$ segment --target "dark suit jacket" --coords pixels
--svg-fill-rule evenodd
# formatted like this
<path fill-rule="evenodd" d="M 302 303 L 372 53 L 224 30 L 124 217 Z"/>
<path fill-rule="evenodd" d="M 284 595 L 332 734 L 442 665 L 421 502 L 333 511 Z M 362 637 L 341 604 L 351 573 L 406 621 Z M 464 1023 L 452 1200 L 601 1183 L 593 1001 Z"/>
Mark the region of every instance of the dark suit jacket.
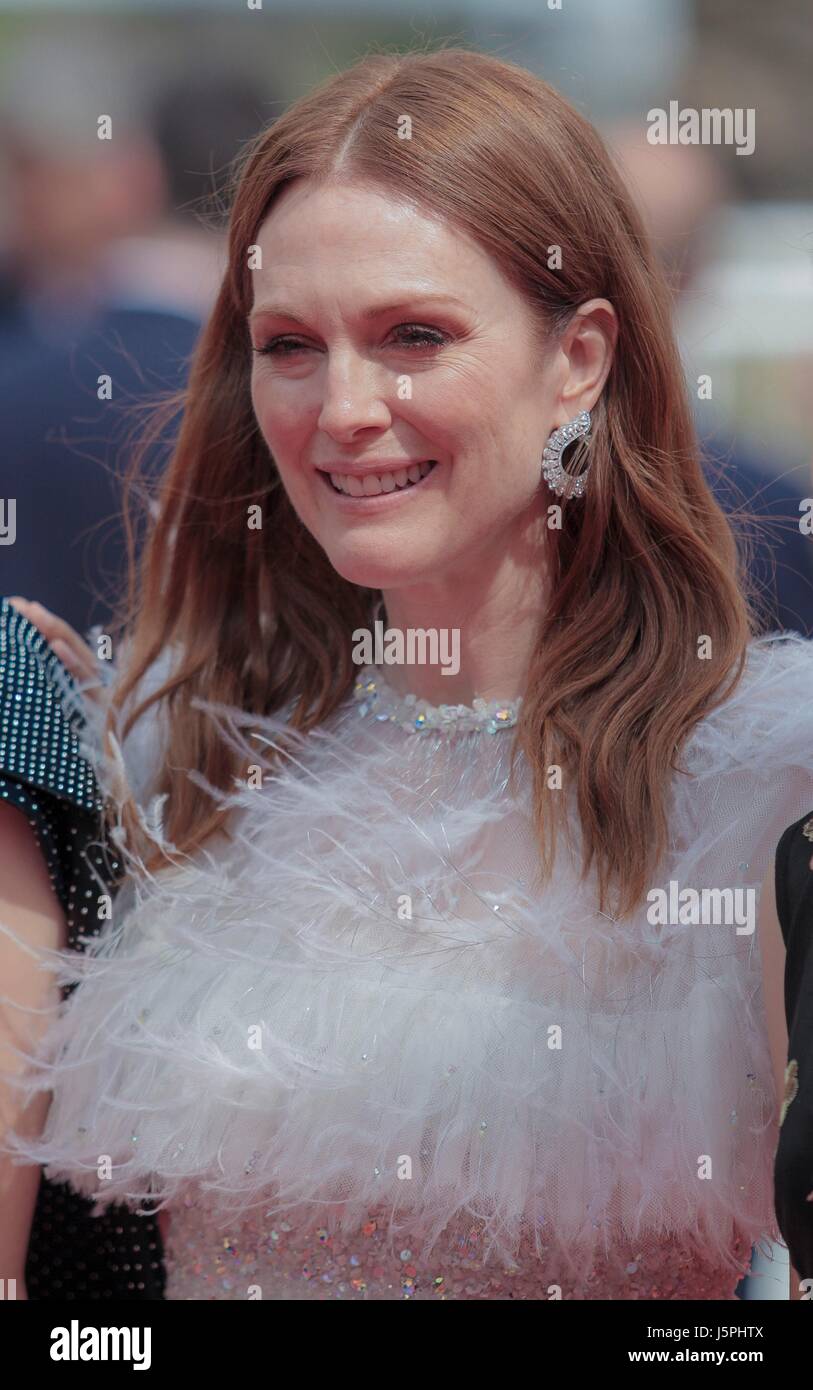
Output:
<path fill-rule="evenodd" d="M 96 621 L 104 626 L 125 582 L 125 559 L 119 479 L 130 459 L 121 449 L 136 420 L 128 406 L 185 384 L 189 361 L 199 330 L 199 323 L 173 314 L 139 309 L 109 308 L 96 323 L 62 346 L 45 344 L 32 330 L 23 312 L 8 301 L 0 318 L 0 498 L 16 498 L 16 543 L 0 549 L 1 591 L 38 600 L 83 633 Z M 97 399 L 97 378 L 106 372 L 113 378 L 113 400 Z M 165 467 L 169 446 L 151 452 L 146 463 L 150 474 Z"/>

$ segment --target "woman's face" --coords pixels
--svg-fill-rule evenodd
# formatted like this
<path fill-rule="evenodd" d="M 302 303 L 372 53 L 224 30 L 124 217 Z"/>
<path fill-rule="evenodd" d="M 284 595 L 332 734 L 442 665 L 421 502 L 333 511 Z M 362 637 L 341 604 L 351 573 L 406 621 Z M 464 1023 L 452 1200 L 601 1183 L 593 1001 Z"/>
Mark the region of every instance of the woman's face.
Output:
<path fill-rule="evenodd" d="M 543 354 L 538 328 L 525 302 L 489 256 L 456 228 L 385 192 L 354 183 L 316 184 L 301 179 L 284 190 L 259 231 L 263 268 L 253 270 L 254 302 L 249 321 L 253 349 L 252 398 L 258 422 L 297 514 L 345 580 L 376 589 L 460 581 L 537 532 L 549 501 L 540 484 L 542 451 L 549 432 L 569 417 L 558 404 L 564 367 L 555 354 Z"/>

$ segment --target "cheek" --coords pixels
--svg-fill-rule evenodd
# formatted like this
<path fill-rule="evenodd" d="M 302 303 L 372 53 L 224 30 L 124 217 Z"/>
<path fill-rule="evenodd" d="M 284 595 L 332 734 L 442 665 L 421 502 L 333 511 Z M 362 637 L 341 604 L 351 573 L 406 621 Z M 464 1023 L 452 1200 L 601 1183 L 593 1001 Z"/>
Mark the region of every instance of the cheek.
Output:
<path fill-rule="evenodd" d="M 251 389 L 252 406 L 259 430 L 271 456 L 284 488 L 297 513 L 308 512 L 308 492 L 298 460 L 305 455 L 306 441 L 303 434 L 299 413 L 281 405 L 275 394 L 267 385 L 252 380 Z"/>
<path fill-rule="evenodd" d="M 270 422 L 270 413 L 267 389 L 263 388 L 253 373 L 251 381 L 251 398 L 254 415 L 261 433 L 268 443 L 268 430 Z"/>
<path fill-rule="evenodd" d="M 256 420 L 264 437 L 268 442 L 271 435 L 276 434 L 280 416 L 279 404 L 274 399 L 274 393 L 264 381 L 256 374 L 251 377 L 251 399 Z"/>
<path fill-rule="evenodd" d="M 290 469 L 304 450 L 308 427 L 308 416 L 290 392 L 282 393 L 275 391 L 273 385 L 258 379 L 252 379 L 251 394 L 254 415 L 261 433 L 281 472 Z"/>

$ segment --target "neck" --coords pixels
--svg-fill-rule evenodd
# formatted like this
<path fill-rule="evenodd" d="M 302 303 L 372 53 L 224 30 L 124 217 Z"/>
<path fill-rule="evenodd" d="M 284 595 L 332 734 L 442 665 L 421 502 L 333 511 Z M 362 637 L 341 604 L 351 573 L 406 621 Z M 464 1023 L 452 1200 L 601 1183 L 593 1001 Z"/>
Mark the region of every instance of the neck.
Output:
<path fill-rule="evenodd" d="M 537 639 L 546 588 L 538 549 L 534 557 L 534 568 L 518 565 L 507 556 L 492 573 L 451 574 L 431 583 L 383 590 L 385 613 L 378 612 L 386 632 L 402 633 L 405 659 L 420 654 L 422 646 L 432 658 L 432 642 L 415 641 L 410 654 L 409 631 L 436 634 L 437 664 L 382 664 L 381 668 L 390 687 L 400 694 L 412 693 L 434 704 L 455 703 L 470 705 L 475 697 L 491 700 L 513 700 L 523 695 L 531 656 Z"/>

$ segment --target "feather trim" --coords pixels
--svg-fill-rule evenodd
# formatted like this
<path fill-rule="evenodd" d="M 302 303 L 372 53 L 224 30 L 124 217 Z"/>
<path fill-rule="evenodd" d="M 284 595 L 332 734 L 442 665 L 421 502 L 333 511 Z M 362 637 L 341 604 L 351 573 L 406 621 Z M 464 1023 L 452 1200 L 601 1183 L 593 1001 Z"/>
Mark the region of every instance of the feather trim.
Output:
<path fill-rule="evenodd" d="M 756 939 L 724 926 L 652 925 L 645 907 L 622 923 L 597 912 L 594 880 L 562 849 L 553 882 L 540 886 L 526 767 L 512 792 L 507 782 L 510 734 L 412 735 L 346 707 L 306 739 L 285 724 L 202 702 L 226 738 L 264 768 L 263 785 L 225 793 L 232 833 L 207 843 L 188 863 L 124 887 L 112 922 L 84 958 L 67 953 L 54 962 L 62 983 L 82 981 L 47 1039 L 28 1089 L 54 1088 L 53 1102 L 41 1142 L 14 1140 L 14 1148 L 103 1205 L 117 1201 L 154 1208 L 174 1201 L 194 1182 L 224 1214 L 330 1203 L 349 1227 L 381 1204 L 425 1234 L 425 1248 L 461 1212 L 486 1220 L 492 1242 L 510 1256 L 525 1235 L 540 1231 L 565 1260 L 593 1252 L 611 1230 L 633 1237 L 675 1236 L 733 1268 L 732 1233 L 776 1237 L 771 1170 L 777 1130 Z M 782 829 L 813 804 L 813 655 L 803 638 L 752 643 L 746 675 L 734 697 L 705 721 L 684 751 L 691 777 L 676 777 L 670 807 L 671 842 L 658 886 L 758 888 Z M 285 746 L 288 757 L 272 769 L 263 750 Z"/>

